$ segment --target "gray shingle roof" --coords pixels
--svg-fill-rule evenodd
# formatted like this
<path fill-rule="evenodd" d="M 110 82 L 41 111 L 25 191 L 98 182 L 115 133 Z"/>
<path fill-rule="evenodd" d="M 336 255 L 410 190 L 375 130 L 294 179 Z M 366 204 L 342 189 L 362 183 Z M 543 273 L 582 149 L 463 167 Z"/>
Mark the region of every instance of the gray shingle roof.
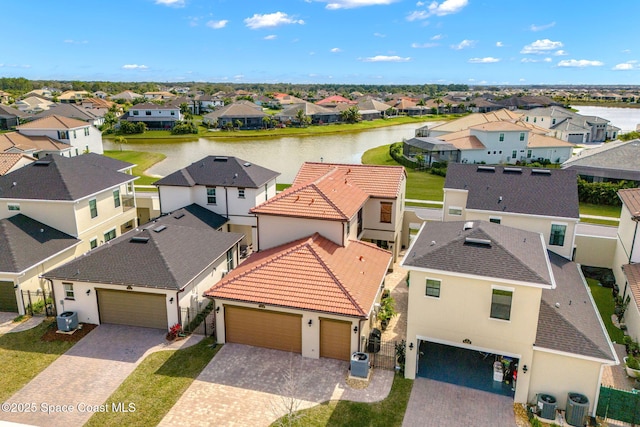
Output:
<path fill-rule="evenodd" d="M 259 188 L 281 174 L 258 165 L 252 164 L 236 157 L 216 156 L 208 156 L 153 183 L 158 186 L 162 185 L 173 186 L 184 186 L 191 187 L 196 185 L 253 188 Z"/>
<path fill-rule="evenodd" d="M 253 117 L 254 118 L 259 118 L 267 116 L 267 114 L 263 112 L 261 107 L 252 103 L 242 103 L 239 102 L 227 105 L 219 109 L 204 116 L 204 118 L 212 119 L 225 118 L 237 118 L 237 119 Z"/>
<path fill-rule="evenodd" d="M 451 163 L 448 167 L 444 189 L 455 189 L 468 190 L 468 198 L 466 208 L 500 212 L 506 212 L 579 219 L 579 206 L 577 186 L 577 176 L 576 171 L 556 169 L 548 169 L 549 173 L 538 173 L 539 169 L 523 167 L 515 168 Z"/>
<path fill-rule="evenodd" d="M 18 214 L 11 217 L 0 220 L 0 272 L 19 273 L 42 262 L 48 258 L 74 246 L 80 243 L 78 239 L 26 216 L 22 214 Z"/>
<path fill-rule="evenodd" d="M 544 287 L 553 286 L 553 279 L 548 267 L 545 249 L 540 234 L 482 221 L 456 222 L 426 222 L 403 261 L 404 266 L 431 269 L 455 273 L 469 274 L 486 277 L 532 283 Z M 476 243 L 467 240 L 471 238 L 490 242 L 490 244 Z M 465 230 L 465 224 L 472 224 L 471 228 Z"/>
<path fill-rule="evenodd" d="M 100 117 L 88 109 L 83 108 L 73 104 L 63 103 L 55 103 L 50 105 L 48 109 L 33 116 L 33 120 L 48 116 L 55 115 L 81 120 L 86 122 L 95 120 Z"/>
<path fill-rule="evenodd" d="M 173 212 L 106 243 L 76 259 L 43 275 L 47 278 L 53 279 L 140 286 L 154 288 L 179 290 L 185 286 L 209 265 L 224 254 L 243 238 L 243 234 L 222 232 L 215 230 L 225 222 L 224 218 L 203 208 L 190 206 Z"/>
<path fill-rule="evenodd" d="M 563 164 L 563 169 L 572 169 L 577 171 L 577 173 L 586 175 L 593 174 L 592 170 L 606 172 L 608 177 L 612 178 L 632 180 L 640 180 L 640 139 L 635 139 L 630 141 L 616 141 L 608 143 L 596 148 L 584 150 L 577 156 L 572 157 Z"/>
<path fill-rule="evenodd" d="M 601 325 L 598 313 L 593 305 L 577 264 L 553 253 L 548 252 L 552 270 L 556 280 L 557 286 L 554 290 L 543 289 L 535 345 L 544 348 L 613 361 L 615 357 L 611 348 L 608 338 Z"/>
<path fill-rule="evenodd" d="M 0 198 L 13 199 L 63 200 L 77 200 L 135 179 L 132 175 L 125 174 L 111 168 L 116 167 L 120 168 L 124 162 L 115 163 L 105 159 L 100 159 L 97 155 L 82 155 L 68 158 L 57 155 L 48 155 L 37 161 L 8 174 L 0 177 Z"/>

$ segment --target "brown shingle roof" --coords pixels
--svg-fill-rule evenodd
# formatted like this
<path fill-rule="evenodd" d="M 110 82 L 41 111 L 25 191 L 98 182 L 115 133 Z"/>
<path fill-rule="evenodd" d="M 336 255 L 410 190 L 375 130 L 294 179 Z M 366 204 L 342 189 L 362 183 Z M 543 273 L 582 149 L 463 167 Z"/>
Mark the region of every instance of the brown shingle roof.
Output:
<path fill-rule="evenodd" d="M 391 259 L 391 253 L 378 248 L 374 245 L 358 241 L 350 241 L 346 247 L 341 247 L 316 233 L 309 237 L 253 254 L 242 264 L 204 294 L 214 298 L 257 303 L 357 317 L 367 317 L 372 307 Z"/>
<path fill-rule="evenodd" d="M 43 150 L 48 151 L 63 151 L 71 148 L 69 145 L 54 140 L 45 136 L 29 136 L 21 134 L 17 132 L 8 132 L 10 133 L 0 134 L 0 152 L 5 152 L 13 148 L 23 151 L 39 151 Z"/>
<path fill-rule="evenodd" d="M 623 271 L 627 279 L 629 288 L 633 297 L 635 301 L 636 305 L 640 306 L 640 264 L 627 264 L 622 266 Z"/>
<path fill-rule="evenodd" d="M 622 189 L 618 191 L 618 195 L 626 207 L 628 208 L 632 215 L 640 215 L 640 188 L 630 188 L 628 189 Z"/>
<path fill-rule="evenodd" d="M 18 130 L 29 129 L 74 129 L 88 126 L 87 123 L 80 120 L 56 115 L 51 115 L 30 122 L 17 127 Z"/>

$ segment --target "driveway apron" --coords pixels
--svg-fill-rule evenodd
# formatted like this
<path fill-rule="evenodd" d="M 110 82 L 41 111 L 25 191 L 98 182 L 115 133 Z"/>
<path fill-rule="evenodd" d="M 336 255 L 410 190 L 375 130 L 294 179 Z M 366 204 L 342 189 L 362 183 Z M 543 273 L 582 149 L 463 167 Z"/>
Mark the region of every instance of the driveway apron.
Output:
<path fill-rule="evenodd" d="M 17 410 L 29 405 L 32 411 L 0 412 L 0 420 L 50 427 L 63 426 L 80 426 L 90 418 L 97 406 L 102 405 L 105 401 L 149 353 L 162 350 L 171 350 L 194 344 L 203 337 L 197 336 L 173 343 L 168 343 L 165 338 L 166 332 L 162 330 L 128 326 L 103 324 L 95 329 L 64 354 L 57 359 L 24 387 L 11 397 L 6 403 L 17 403 Z M 137 402 L 124 402 L 125 407 L 130 403 Z"/>
<path fill-rule="evenodd" d="M 458 426 L 491 427 L 516 427 L 516 422 L 513 407 L 514 402 L 512 398 L 456 385 L 423 378 L 415 378 L 409 401 L 403 422 L 404 427 L 420 426 L 425 427 Z"/>
<path fill-rule="evenodd" d="M 159 425 L 167 427 L 182 426 L 267 426 L 286 413 L 286 405 L 292 404 L 298 409 L 304 409 L 329 400 L 347 400 L 365 402 L 375 402 L 386 398 L 390 390 L 394 375 L 392 371 L 375 370 L 368 387 L 361 389 L 350 388 L 346 383 L 348 362 L 325 358 L 317 359 L 303 358 L 297 354 L 236 344 L 226 344 L 185 392 Z"/>

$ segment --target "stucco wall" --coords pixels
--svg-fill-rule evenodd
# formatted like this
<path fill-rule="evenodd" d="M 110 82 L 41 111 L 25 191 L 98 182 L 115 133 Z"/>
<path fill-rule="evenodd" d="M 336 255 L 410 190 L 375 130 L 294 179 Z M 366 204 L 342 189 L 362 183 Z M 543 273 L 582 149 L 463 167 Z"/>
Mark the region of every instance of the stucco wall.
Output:
<path fill-rule="evenodd" d="M 339 245 L 343 245 L 344 227 L 342 222 L 336 221 L 327 221 L 303 218 L 299 218 L 265 215 L 259 215 L 258 224 L 258 240 L 259 250 L 263 250 L 274 247 L 299 239 L 311 236 L 316 232 Z"/>
<path fill-rule="evenodd" d="M 75 211 L 75 206 L 73 201 L 58 202 L 48 201 L 38 201 L 22 200 L 16 201 L 9 199 L 0 199 L 0 218 L 8 218 L 20 213 L 75 237 L 78 236 Z M 12 204 L 20 204 L 20 211 L 10 211 L 7 206 Z"/>
<path fill-rule="evenodd" d="M 617 239 L 598 236 L 590 236 L 577 234 L 575 240 L 576 248 L 575 261 L 581 265 L 608 268 L 612 268 L 613 264 L 613 260 L 617 244 Z"/>
<path fill-rule="evenodd" d="M 189 205 L 194 203 L 193 194 L 190 187 L 160 186 L 158 186 L 160 201 L 160 208 L 162 213 L 168 213 Z"/>

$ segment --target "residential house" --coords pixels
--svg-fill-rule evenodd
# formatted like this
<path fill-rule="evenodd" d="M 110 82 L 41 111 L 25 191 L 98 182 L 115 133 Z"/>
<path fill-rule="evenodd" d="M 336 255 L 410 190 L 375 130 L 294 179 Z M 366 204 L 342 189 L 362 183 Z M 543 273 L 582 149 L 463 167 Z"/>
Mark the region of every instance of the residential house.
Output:
<path fill-rule="evenodd" d="M 102 117 L 108 112 L 110 108 L 117 104 L 104 98 L 86 98 L 82 100 L 81 104 L 82 108 L 89 110 L 92 113 L 97 116 Z M 118 106 L 118 114 L 121 114 L 122 108 Z"/>
<path fill-rule="evenodd" d="M 43 99 L 50 100 L 53 98 L 55 90 L 48 89 L 46 88 L 42 88 L 44 89 L 39 89 L 33 90 L 23 95 L 22 98 L 35 97 L 41 98 Z"/>
<path fill-rule="evenodd" d="M 0 175 L 4 175 L 36 161 L 36 158 L 23 153 L 14 153 L 0 152 Z"/>
<path fill-rule="evenodd" d="M 550 250 L 568 259 L 573 259 L 576 226 L 579 221 L 579 207 L 577 185 L 577 177 L 575 171 L 556 169 L 519 168 L 500 166 L 449 164 L 444 187 L 443 222 L 480 220 L 497 223 L 542 234 L 545 242 Z"/>
<path fill-rule="evenodd" d="M 97 91 L 93 93 L 94 97 L 98 99 L 105 100 L 108 98 L 108 93 L 107 93 L 103 91 Z M 91 99 L 90 97 L 89 99 Z M 85 101 L 84 99 L 83 101 Z"/>
<path fill-rule="evenodd" d="M 538 95 L 531 96 L 527 95 L 522 96 L 518 95 L 514 95 L 504 99 L 495 100 L 495 102 L 511 110 L 517 109 L 524 110 L 530 110 L 538 108 L 554 107 L 555 106 L 559 107 L 563 105 L 546 96 Z"/>
<path fill-rule="evenodd" d="M 407 378 L 426 377 L 512 397 L 516 403 L 534 402 L 538 393 L 555 395 L 560 409 L 565 409 L 568 392 L 578 392 L 588 397 L 589 413 L 593 415 L 597 406 L 603 366 L 619 364 L 612 345 L 578 265 L 547 250 L 544 237 L 539 233 L 478 220 L 439 223 L 426 221 L 404 257 L 401 265 L 410 272 L 407 323 L 407 345 L 405 374 Z"/>
<path fill-rule="evenodd" d="M 375 310 L 383 289 L 385 275 L 391 264 L 391 253 L 368 243 L 352 240 L 340 244 L 317 233 L 255 253 L 204 294 L 215 303 L 217 341 L 223 343 L 237 343 L 298 353 L 310 358 L 324 357 L 348 360 L 353 352 L 361 350 L 361 337 L 366 337 L 375 325 Z"/>
<path fill-rule="evenodd" d="M 307 102 L 304 102 L 300 104 L 293 104 L 289 105 L 273 116 L 276 119 L 281 123 L 286 124 L 299 124 L 299 113 L 301 110 L 303 115 L 311 118 L 311 124 L 320 124 L 337 123 L 341 121 L 340 111 L 315 104 Z"/>
<path fill-rule="evenodd" d="M 278 101 L 280 105 L 285 106 L 285 105 L 298 104 L 304 103 L 307 102 L 303 99 L 296 97 L 292 95 L 281 93 L 273 93 L 274 99 Z"/>
<path fill-rule="evenodd" d="M 358 102 L 351 100 L 339 95 L 333 95 L 316 102 L 317 105 L 328 107 L 334 106 L 338 104 L 356 105 Z"/>
<path fill-rule="evenodd" d="M 254 207 L 274 196 L 276 192 L 276 179 L 279 173 L 235 157 L 217 156 L 208 156 L 155 182 L 159 192 L 161 213 L 166 214 L 193 203 L 227 218 L 226 231 L 244 234 L 241 244 L 244 250 L 257 246 L 258 226 L 256 214 L 249 211 Z"/>
<path fill-rule="evenodd" d="M 55 103 L 50 105 L 48 109 L 34 115 L 31 119 L 32 120 L 53 115 L 79 120 L 88 123 L 97 128 L 104 124 L 104 114 L 99 114 L 80 105 L 75 103 Z"/>
<path fill-rule="evenodd" d="M 115 101 L 120 100 L 126 102 L 131 102 L 137 99 L 144 98 L 144 96 L 142 95 L 129 90 L 124 91 L 114 95 L 111 95 L 109 98 L 110 100 Z"/>
<path fill-rule="evenodd" d="M 95 324 L 110 323 L 162 329 L 167 330 L 175 324 L 188 325 L 208 302 L 201 295 L 237 263 L 238 243 L 242 239 L 242 234 L 217 231 L 227 222 L 223 217 L 198 206 L 191 205 L 164 216 L 120 236 L 97 248 L 85 255 L 47 272 L 42 277 L 52 282 L 58 312 L 69 310 L 77 312 L 80 321 Z"/>
<path fill-rule="evenodd" d="M 561 107 L 555 106 L 556 107 L 538 108 L 527 111 L 523 117 L 524 121 L 550 130 L 551 135 L 564 141 L 575 143 L 584 143 L 603 142 L 609 139 L 616 139 L 620 129 L 614 126 L 610 125 L 609 120 L 594 116 L 584 116 Z"/>
<path fill-rule="evenodd" d="M 261 107 L 249 101 L 241 100 L 225 106 L 203 116 L 203 123 L 209 126 L 222 128 L 229 127 L 238 127 L 241 129 L 259 129 L 264 127 L 263 119 L 269 115 L 263 112 Z"/>
<path fill-rule="evenodd" d="M 49 108 L 49 106 L 53 104 L 53 102 L 34 96 L 31 96 L 15 102 L 16 103 L 12 106 L 24 113 L 31 114 L 35 114 L 39 112 L 43 111 Z"/>
<path fill-rule="evenodd" d="M 136 223 L 135 195 L 132 183 L 137 178 L 130 174 L 131 164 L 92 153 L 69 158 L 56 155 L 47 155 L 32 163 L 0 177 L 0 218 L 9 218 L 20 213 L 81 241 L 76 247 L 75 255 L 79 255 L 104 243 L 135 227 Z"/>
<path fill-rule="evenodd" d="M 74 257 L 77 247 L 82 242 L 78 239 L 14 210 L 6 213 L 0 221 L 0 245 L 1 249 L 0 264 L 0 311 L 25 315 L 27 305 L 41 301 L 41 297 L 49 288 L 45 280 L 38 276 L 44 272 Z M 51 298 L 50 293 L 46 293 L 46 298 Z M 34 293 L 30 298 L 28 292 Z"/>
<path fill-rule="evenodd" d="M 258 250 L 265 250 L 282 244 L 309 236 L 309 230 L 317 232 L 340 246 L 345 246 L 348 241 L 357 239 L 371 242 L 384 249 L 388 249 L 396 260 L 401 246 L 404 203 L 406 188 L 406 175 L 402 167 L 379 166 L 306 162 L 301 167 L 291 187 L 252 209 L 251 212 L 258 215 Z"/>
<path fill-rule="evenodd" d="M 224 100 L 220 97 L 213 95 L 199 95 L 195 97 L 195 114 L 202 114 L 213 111 L 217 108 L 224 106 Z"/>
<path fill-rule="evenodd" d="M 68 90 L 57 96 L 58 102 L 65 104 L 71 103 L 76 104 L 82 102 L 82 100 L 90 96 L 89 92 L 85 91 L 80 91 Z"/>
<path fill-rule="evenodd" d="M 179 121 L 183 120 L 183 116 L 180 110 L 179 106 L 161 105 L 149 102 L 146 102 L 134 105 L 120 119 L 135 123 L 142 122 L 146 125 L 148 129 L 170 129 Z"/>
<path fill-rule="evenodd" d="M 25 119 L 29 115 L 14 108 L 4 105 L 0 105 L 0 130 L 9 130 L 19 125 L 21 120 Z"/>
<path fill-rule="evenodd" d="M 594 148 L 585 149 L 580 152 L 563 163 L 562 168 L 565 169 L 575 170 L 581 178 L 589 182 L 603 182 L 634 181 L 640 183 L 640 139 L 635 139 L 630 141 L 613 141 Z"/>
<path fill-rule="evenodd" d="M 72 147 L 75 152 L 71 155 L 76 155 L 86 152 L 103 154 L 102 135 L 100 130 L 88 123 L 76 119 L 53 115 L 49 115 L 15 127 L 19 133 L 28 137 L 39 136 L 47 137 L 68 145 Z"/>
<path fill-rule="evenodd" d="M 640 216 L 640 188 L 618 190 L 618 194 L 622 202 L 620 218 L 617 235 L 617 240 L 613 258 L 612 268 L 620 294 L 624 300 L 629 302 L 624 316 L 624 320 L 627 327 L 627 334 L 637 341 L 640 340 L 640 234 L 639 230 Z"/>
<path fill-rule="evenodd" d="M 378 101 L 374 99 L 368 99 L 358 102 L 357 106 L 361 115 L 362 120 L 372 120 L 384 117 L 387 115 L 387 111 L 389 111 L 392 107 L 385 103 Z"/>
<path fill-rule="evenodd" d="M 6 92 L 7 91 L 0 90 L 0 104 L 8 104 L 12 101 L 13 97 L 10 93 Z"/>
<path fill-rule="evenodd" d="M 70 145 L 46 136 L 27 136 L 17 132 L 0 133 L 0 153 L 5 154 L 23 154 L 37 158 L 46 156 L 48 154 L 56 154 L 68 157 L 75 155 L 76 150 Z"/>
<path fill-rule="evenodd" d="M 178 96 L 170 92 L 164 91 L 148 91 L 150 92 L 146 92 L 142 95 L 148 100 L 158 100 L 162 101 L 174 99 Z"/>
<path fill-rule="evenodd" d="M 516 122 L 522 115 L 503 108 L 497 111 L 488 113 L 477 113 L 466 116 L 434 126 L 427 125 L 417 129 L 415 132 L 415 137 L 437 137 L 448 134 L 466 130 L 473 126 L 501 121 Z"/>

